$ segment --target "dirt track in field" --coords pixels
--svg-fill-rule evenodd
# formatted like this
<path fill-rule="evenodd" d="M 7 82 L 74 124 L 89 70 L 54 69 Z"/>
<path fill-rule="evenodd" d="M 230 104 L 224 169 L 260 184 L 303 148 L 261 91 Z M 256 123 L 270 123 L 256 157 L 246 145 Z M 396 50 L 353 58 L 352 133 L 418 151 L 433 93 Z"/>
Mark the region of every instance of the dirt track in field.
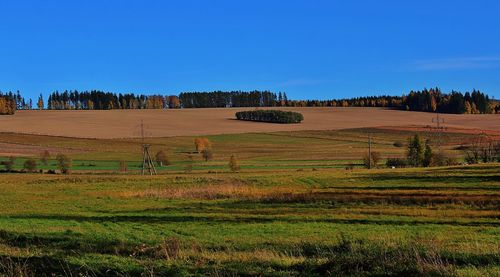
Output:
<path fill-rule="evenodd" d="M 242 110 L 249 110 L 249 108 L 223 108 L 219 109 L 148 110 L 121 110 L 99 111 L 18 111 L 14 116 L 0 116 L 0 132 L 8 132 L 73 137 L 96 138 L 118 138 L 141 137 L 138 126 L 143 119 L 147 127 L 147 132 L 150 137 L 185 136 L 219 134 L 258 132 L 291 131 L 308 130 L 328 130 L 369 127 L 397 127 L 420 126 L 424 127 L 432 124 L 432 118 L 436 115 L 431 113 L 399 111 L 376 108 L 282 108 L 288 110 L 301 112 L 305 119 L 301 124 L 278 124 L 238 121 L 234 119 L 235 112 Z M 451 128 L 485 130 L 500 132 L 500 115 L 442 115 L 445 121 L 444 126 Z"/>

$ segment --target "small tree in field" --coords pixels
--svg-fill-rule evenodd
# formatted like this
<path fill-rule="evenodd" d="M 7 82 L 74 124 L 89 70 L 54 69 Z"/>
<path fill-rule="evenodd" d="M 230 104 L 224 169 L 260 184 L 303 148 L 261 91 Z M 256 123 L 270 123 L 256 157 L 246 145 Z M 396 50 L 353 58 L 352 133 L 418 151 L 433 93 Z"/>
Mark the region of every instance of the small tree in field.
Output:
<path fill-rule="evenodd" d="M 420 138 L 418 134 L 414 134 L 416 135 L 412 138 L 410 138 L 408 146 L 407 155 L 408 164 L 414 167 L 418 167 L 422 165 L 423 159 L 424 147 Z"/>
<path fill-rule="evenodd" d="M 122 172 L 126 172 L 128 171 L 128 167 L 126 161 L 124 160 L 120 160 L 119 163 L 119 171 Z"/>
<path fill-rule="evenodd" d="M 195 147 L 197 152 L 200 153 L 204 150 L 207 149 L 211 149 L 211 142 L 206 138 L 196 138 L 194 141 Z"/>
<path fill-rule="evenodd" d="M 430 143 L 426 143 L 422 164 L 424 167 L 428 167 L 432 165 L 433 161 L 434 153 L 433 155 L 432 149 L 429 144 Z"/>
<path fill-rule="evenodd" d="M 43 165 L 48 165 L 48 161 L 50 158 L 50 152 L 47 150 L 43 151 L 40 155 L 40 161 L 41 161 Z"/>
<path fill-rule="evenodd" d="M 166 166 L 170 165 L 170 162 L 166 154 L 163 150 L 161 150 L 157 152 L 155 156 L 158 166 Z"/>
<path fill-rule="evenodd" d="M 239 162 L 238 162 L 237 158 L 233 155 L 231 155 L 229 162 L 229 167 L 231 171 L 235 172 L 240 170 Z"/>
<path fill-rule="evenodd" d="M 37 167 L 37 163 L 35 159 L 29 159 L 25 161 L 23 165 L 24 170 L 29 171 L 27 172 L 32 172 L 36 171 Z"/>
<path fill-rule="evenodd" d="M 366 168 L 377 167 L 377 166 L 381 159 L 381 154 L 378 152 L 371 152 L 371 165 L 370 162 L 370 156 L 367 152 L 363 158 L 363 164 L 364 164 Z"/>
<path fill-rule="evenodd" d="M 212 149 L 204 149 L 202 152 L 202 156 L 203 158 L 206 162 L 212 159 L 213 158 L 213 154 L 211 150 Z"/>
<path fill-rule="evenodd" d="M 58 167 L 63 174 L 68 174 L 70 173 L 70 169 L 72 165 L 72 159 L 67 156 L 63 154 L 59 154 L 56 156 L 57 164 L 58 162 Z"/>

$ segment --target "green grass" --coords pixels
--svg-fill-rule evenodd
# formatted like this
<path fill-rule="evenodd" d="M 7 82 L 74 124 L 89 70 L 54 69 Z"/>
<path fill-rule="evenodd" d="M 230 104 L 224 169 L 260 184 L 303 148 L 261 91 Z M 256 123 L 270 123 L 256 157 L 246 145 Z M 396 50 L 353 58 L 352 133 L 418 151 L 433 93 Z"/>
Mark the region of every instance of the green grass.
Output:
<path fill-rule="evenodd" d="M 141 275 L 199 275 L 342 276 L 379 276 L 383 275 L 408 276 L 498 276 L 500 269 L 500 164 L 410 169 L 343 169 L 348 163 L 360 163 L 360 157 L 366 152 L 366 130 L 345 130 L 208 136 L 213 143 L 214 161 L 203 162 L 196 153 L 193 172 L 185 174 L 186 155 L 194 153 L 193 137 L 150 139 L 153 149 L 167 149 L 173 165 L 161 168 L 159 176 L 139 176 L 140 142 L 135 140 L 93 140 L 10 134 L 1 135 L 0 141 L 66 150 L 73 159 L 72 175 L 54 174 L 0 173 L 0 275 L 98 275 L 134 276 Z M 393 147 L 393 141 L 405 141 L 408 133 L 371 130 L 375 139 L 374 150 L 398 156 L 404 155 L 404 148 Z M 459 157 L 460 153 L 453 149 L 469 135 L 450 134 L 445 151 Z M 232 173 L 227 170 L 228 157 L 236 152 L 242 165 L 242 172 Z M 120 159 L 128 160 L 129 173 L 116 173 Z M 20 169 L 27 156 L 16 159 L 16 168 Z M 44 170 L 56 168 L 52 159 L 48 166 L 39 167 Z"/>
<path fill-rule="evenodd" d="M 466 274 L 479 275 L 498 272 L 500 259 L 499 194 L 500 164 L 487 166 L 394 170 L 356 170 L 352 172 L 337 170 L 300 172 L 292 171 L 261 173 L 252 172 L 215 174 L 200 173 L 186 174 L 172 174 L 154 177 L 114 175 L 68 175 L 4 174 L 0 182 L 0 256 L 4 258 L 3 264 L 26 261 L 31 271 L 58 271 L 60 267 L 50 267 L 52 263 L 63 264 L 70 270 L 100 275 L 110 269 L 117 274 L 135 275 L 153 270 L 158 274 L 262 274 L 266 275 L 329 274 L 367 275 L 374 274 Z"/>

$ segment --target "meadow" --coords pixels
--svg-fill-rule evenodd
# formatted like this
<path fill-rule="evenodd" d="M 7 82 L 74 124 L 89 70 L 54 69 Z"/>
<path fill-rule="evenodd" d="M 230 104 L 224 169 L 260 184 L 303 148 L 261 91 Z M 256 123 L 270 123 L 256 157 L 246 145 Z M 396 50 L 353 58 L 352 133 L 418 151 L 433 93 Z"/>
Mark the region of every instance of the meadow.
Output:
<path fill-rule="evenodd" d="M 380 164 L 379 168 L 370 170 L 362 168 L 361 159 L 366 152 L 368 133 L 372 136 L 372 150 L 382 153 L 383 158 L 404 156 L 406 140 L 415 132 L 410 130 L 372 128 L 356 129 L 208 135 L 215 157 L 206 163 L 194 149 L 193 136 L 146 138 L 153 151 L 165 150 L 172 164 L 160 168 L 157 176 L 139 176 L 142 140 L 133 138 L 121 139 L 74 138 L 12 133 L 1 133 L 0 142 L 4 147 L 2 160 L 13 154 L 17 155 L 15 169 L 20 170 L 25 159 L 38 156 L 41 151 L 50 150 L 52 157 L 47 166 L 38 164 L 45 171 L 56 168 L 53 156 L 57 153 L 64 153 L 73 159 L 72 174 L 0 173 L 0 272 L 8 276 L 104 276 L 173 276 L 199 275 L 228 276 L 240 275 L 293 276 L 378 276 L 382 275 L 497 276 L 500 272 L 500 164 L 461 165 L 446 167 L 389 169 Z M 476 137 L 473 133 L 450 132 L 443 135 L 443 149 L 461 163 L 463 158 L 462 146 Z M 240 172 L 231 172 L 227 166 L 230 155 L 236 155 L 241 165 Z M 120 160 L 127 161 L 128 172 L 120 172 L 117 165 Z M 193 156 L 193 171 L 187 172 L 185 168 L 189 156 Z M 435 134 L 423 131 L 422 138 L 435 139 Z"/>

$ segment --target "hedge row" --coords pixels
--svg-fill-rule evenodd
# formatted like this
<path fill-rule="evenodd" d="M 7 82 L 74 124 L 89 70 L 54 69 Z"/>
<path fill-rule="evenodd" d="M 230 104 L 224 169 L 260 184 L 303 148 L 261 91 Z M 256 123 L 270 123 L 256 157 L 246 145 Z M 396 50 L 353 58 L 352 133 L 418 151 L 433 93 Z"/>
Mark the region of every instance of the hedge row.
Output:
<path fill-rule="evenodd" d="M 300 123 L 304 119 L 302 114 L 295 112 L 275 110 L 255 110 L 253 111 L 242 111 L 236 113 L 236 118 L 239 120 L 257 121 L 261 122 L 280 123 L 286 124 L 293 123 Z"/>

